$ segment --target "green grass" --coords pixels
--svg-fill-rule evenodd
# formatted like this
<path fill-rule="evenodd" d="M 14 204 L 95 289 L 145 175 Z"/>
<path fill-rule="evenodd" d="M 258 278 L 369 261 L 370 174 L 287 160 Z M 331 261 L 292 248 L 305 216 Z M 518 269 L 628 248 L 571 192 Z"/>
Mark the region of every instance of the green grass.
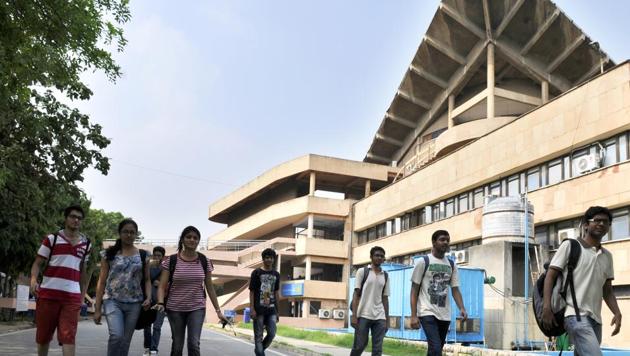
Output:
<path fill-rule="evenodd" d="M 310 341 L 352 349 L 354 334 L 334 334 L 323 331 L 313 331 L 300 329 L 278 324 L 276 334 L 281 336 L 286 337 Z M 383 353 L 389 355 L 395 356 L 418 355 L 425 355 L 427 350 L 419 345 L 390 339 L 385 339 L 383 345 Z M 247 329 L 252 329 L 252 323 L 239 323 L 237 327 Z M 364 351 L 371 352 L 371 340 Z"/>

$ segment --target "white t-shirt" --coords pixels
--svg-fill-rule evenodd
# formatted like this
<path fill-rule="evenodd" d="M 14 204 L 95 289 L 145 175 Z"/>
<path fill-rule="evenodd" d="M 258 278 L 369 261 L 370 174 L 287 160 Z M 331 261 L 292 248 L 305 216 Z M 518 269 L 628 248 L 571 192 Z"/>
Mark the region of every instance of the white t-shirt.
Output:
<path fill-rule="evenodd" d="M 602 323 L 601 316 L 601 308 L 603 296 L 603 287 L 606 281 L 614 279 L 613 262 L 611 253 L 604 248 L 588 247 L 584 245 L 582 240 L 578 239 L 582 248 L 579 260 L 573 272 L 573 278 L 576 295 L 576 298 L 581 315 L 589 316 L 600 324 Z M 568 269 L 567 268 L 570 251 L 570 242 L 563 242 L 550 262 L 550 267 L 562 271 L 563 281 L 566 281 Z M 565 316 L 576 315 L 573 305 L 570 286 L 566 296 L 567 307 L 565 312 Z"/>
<path fill-rule="evenodd" d="M 447 321 L 451 321 L 451 314 L 449 292 L 448 286 L 455 287 L 459 287 L 458 270 L 456 265 L 453 271 L 449 262 L 446 257 L 439 259 L 429 253 L 429 265 L 423 279 L 421 280 L 425 265 L 424 258 L 420 258 L 414 269 L 411 279 L 412 282 L 420 285 L 420 292 L 417 305 L 417 312 L 419 317 L 434 315 L 438 320 Z"/>
<path fill-rule="evenodd" d="M 357 317 L 373 320 L 385 320 L 386 316 L 384 306 L 382 300 L 382 295 L 389 296 L 389 277 L 386 284 L 384 270 L 377 274 L 370 268 L 368 276 L 364 284 L 359 304 L 357 308 Z M 355 281 L 355 290 L 360 288 L 364 273 L 364 268 L 362 268 L 357 271 Z"/>

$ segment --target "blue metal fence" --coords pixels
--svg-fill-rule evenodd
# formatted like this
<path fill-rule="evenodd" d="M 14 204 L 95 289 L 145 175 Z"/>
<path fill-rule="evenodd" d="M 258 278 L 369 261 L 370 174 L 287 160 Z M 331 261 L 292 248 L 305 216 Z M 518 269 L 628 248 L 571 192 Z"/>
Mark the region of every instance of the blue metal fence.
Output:
<path fill-rule="evenodd" d="M 451 295 L 450 299 L 451 309 L 451 324 L 447 338 L 447 342 L 484 343 L 484 302 L 483 298 L 484 270 L 475 268 L 459 267 L 460 289 L 468 315 L 469 320 L 466 324 L 465 331 L 457 331 L 459 311 Z M 389 304 L 390 308 L 390 319 L 397 321 L 395 328 L 390 326 L 387 337 L 411 340 L 427 340 L 423 330 L 409 329 L 411 311 L 410 302 L 411 277 L 413 270 L 413 266 L 393 264 L 383 264 L 383 269 L 387 271 L 390 284 Z M 350 286 L 348 300 L 350 301 L 354 290 L 355 278 L 351 278 L 349 282 Z"/>

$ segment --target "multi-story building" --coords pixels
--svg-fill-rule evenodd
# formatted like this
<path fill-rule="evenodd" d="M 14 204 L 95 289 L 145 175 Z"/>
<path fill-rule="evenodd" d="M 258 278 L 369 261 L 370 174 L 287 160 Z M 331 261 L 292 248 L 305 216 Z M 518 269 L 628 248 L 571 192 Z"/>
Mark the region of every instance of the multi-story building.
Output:
<path fill-rule="evenodd" d="M 629 152 L 630 126 L 630 62 L 616 64 L 551 1 L 488 1 L 442 0 L 437 11 L 389 107 L 363 162 L 308 156 L 277 166 L 210 207 L 210 220 L 228 224 L 227 229 L 212 237 L 209 241 L 265 240 L 264 246 L 275 244 L 274 238 L 283 237 L 279 269 L 283 278 L 305 276 L 303 295 L 284 299 L 283 314 L 298 303 L 311 326 L 319 326 L 316 309 L 333 309 L 345 306 L 346 281 L 352 269 L 369 262 L 369 249 L 376 245 L 383 247 L 392 262 L 409 263 L 412 256 L 431 250 L 431 232 L 443 228 L 450 232 L 453 249 L 470 253 L 460 261 L 467 265 L 481 267 L 498 278 L 495 286 L 486 288 L 486 329 L 489 346 L 508 348 L 528 337 L 542 339 L 530 314 L 528 318 L 519 308 L 528 307 L 523 269 L 524 241 L 484 239 L 482 222 L 484 202 L 491 196 L 520 196 L 525 193 L 534 208 L 531 265 L 535 272 L 553 253 L 561 239 L 579 236 L 579 218 L 590 205 L 608 206 L 614 214 L 611 230 L 602 245 L 613 253 L 615 273 L 613 287 L 623 313 L 630 315 L 630 172 Z M 630 347 L 630 329 L 624 327 L 620 335 L 610 338 L 610 313 L 604 305 L 604 345 Z M 317 197 L 317 189 L 344 193 L 343 200 Z M 342 233 L 341 239 L 326 238 L 327 227 Z M 315 269 L 326 282 L 314 281 Z M 236 284 L 225 291 L 238 293 Z"/>

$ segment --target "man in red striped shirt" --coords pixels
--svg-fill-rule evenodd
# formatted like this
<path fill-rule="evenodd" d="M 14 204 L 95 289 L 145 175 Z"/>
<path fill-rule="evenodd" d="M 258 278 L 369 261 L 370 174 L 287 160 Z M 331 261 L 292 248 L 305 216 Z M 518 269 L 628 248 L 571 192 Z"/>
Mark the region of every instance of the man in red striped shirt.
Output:
<path fill-rule="evenodd" d="M 31 293 L 37 297 L 36 314 L 36 323 L 37 327 L 36 336 L 38 355 L 44 356 L 48 354 L 49 345 L 56 328 L 58 341 L 62 345 L 63 356 L 75 356 L 75 339 L 80 309 L 89 279 L 86 269 L 86 260 L 91 250 L 89 240 L 79 232 L 80 226 L 84 216 L 83 209 L 79 206 L 71 206 L 65 209 L 64 229 L 48 236 L 43 240 L 31 269 Z M 41 266 L 46 259 L 48 263 L 43 272 L 43 279 L 41 285 L 37 281 Z"/>

